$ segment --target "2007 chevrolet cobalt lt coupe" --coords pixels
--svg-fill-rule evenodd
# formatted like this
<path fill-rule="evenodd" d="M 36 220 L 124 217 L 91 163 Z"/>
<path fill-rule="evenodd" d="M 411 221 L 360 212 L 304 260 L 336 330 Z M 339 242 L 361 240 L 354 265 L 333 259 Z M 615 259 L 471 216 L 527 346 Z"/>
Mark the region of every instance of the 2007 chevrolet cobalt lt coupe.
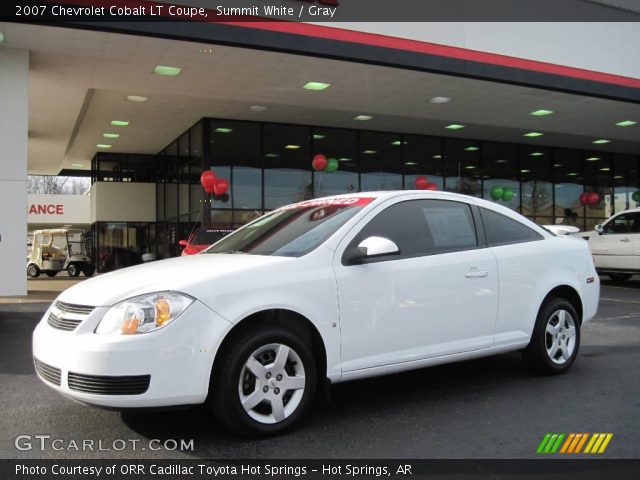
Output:
<path fill-rule="evenodd" d="M 535 369 L 548 374 L 567 372 L 578 354 L 581 327 L 596 314 L 600 286 L 586 241 L 554 235 L 507 208 L 475 198 L 444 192 L 405 191 L 350 194 L 312 200 L 276 209 L 226 237 L 201 254 L 132 267 L 84 281 L 63 292 L 50 307 L 33 334 L 33 350 L 36 372 L 47 385 L 80 402 L 114 408 L 177 406 L 207 402 L 223 424 L 244 435 L 268 435 L 286 430 L 306 412 L 321 385 L 518 350 Z"/>

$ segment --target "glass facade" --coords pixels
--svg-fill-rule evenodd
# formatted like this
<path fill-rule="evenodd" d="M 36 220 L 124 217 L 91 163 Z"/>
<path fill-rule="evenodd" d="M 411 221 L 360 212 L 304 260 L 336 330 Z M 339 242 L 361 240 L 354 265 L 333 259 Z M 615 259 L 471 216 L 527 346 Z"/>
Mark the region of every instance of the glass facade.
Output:
<path fill-rule="evenodd" d="M 200 225 L 234 228 L 282 205 L 320 196 L 362 191 L 412 189 L 418 176 L 424 175 L 440 189 L 489 199 L 521 213 L 540 224 L 568 224 L 589 230 L 616 212 L 639 206 L 631 197 L 638 188 L 638 157 L 631 155 L 452 138 L 284 124 L 215 119 L 203 119 L 156 155 L 97 154 L 93 162 L 92 181 L 140 181 L 157 183 L 157 224 L 135 227 L 143 230 L 147 245 L 138 245 L 137 251 L 163 258 L 178 255 L 181 249 L 176 243 Z M 217 176 L 229 180 L 229 194 L 221 198 L 206 194 L 200 185 L 199 177 L 202 171 L 212 167 Z M 338 160 L 339 168 L 334 173 L 314 172 L 311 164 L 313 156 L 319 153 Z M 583 206 L 579 199 L 583 192 L 597 192 L 598 202 Z M 131 244 L 129 232 L 126 241 L 117 242 L 113 234 L 107 242 Z M 105 237 L 99 228 L 93 233 L 98 242 Z"/>

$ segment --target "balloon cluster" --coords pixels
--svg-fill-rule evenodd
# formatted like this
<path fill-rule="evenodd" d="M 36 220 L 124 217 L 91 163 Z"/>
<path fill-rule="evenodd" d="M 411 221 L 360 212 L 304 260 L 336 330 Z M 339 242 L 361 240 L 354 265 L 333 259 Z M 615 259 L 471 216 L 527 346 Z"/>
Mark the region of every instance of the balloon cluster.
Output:
<path fill-rule="evenodd" d="M 332 173 L 338 170 L 339 164 L 338 160 L 335 158 L 328 158 L 322 154 L 316 154 L 312 161 L 312 166 L 315 171 L 322 171 L 326 173 Z"/>
<path fill-rule="evenodd" d="M 215 174 L 212 170 L 206 170 L 201 173 L 200 180 L 201 184 L 205 191 L 210 194 L 215 194 L 216 197 L 221 197 L 225 195 L 228 189 L 229 185 L 227 180 L 222 178 L 217 178 Z"/>
<path fill-rule="evenodd" d="M 504 187 L 497 185 L 492 187 L 490 191 L 490 196 L 492 200 L 497 201 L 501 200 L 507 202 L 511 200 L 515 196 L 513 189 L 510 187 Z"/>
<path fill-rule="evenodd" d="M 600 195 L 596 192 L 585 192 L 581 194 L 580 193 L 579 200 L 582 205 L 591 205 L 598 204 L 600 201 Z"/>
<path fill-rule="evenodd" d="M 416 189 L 423 190 L 429 190 L 433 191 L 438 190 L 438 188 L 437 184 L 430 182 L 429 182 L 427 177 L 422 175 L 416 177 L 415 184 Z"/>
<path fill-rule="evenodd" d="M 640 203 L 640 191 L 634 191 L 632 195 L 632 200 Z"/>

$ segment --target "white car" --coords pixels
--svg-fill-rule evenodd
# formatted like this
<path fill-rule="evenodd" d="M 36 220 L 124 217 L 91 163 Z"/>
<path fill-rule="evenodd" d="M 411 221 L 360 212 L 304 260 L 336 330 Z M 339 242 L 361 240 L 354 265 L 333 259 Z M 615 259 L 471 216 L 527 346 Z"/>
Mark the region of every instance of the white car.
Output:
<path fill-rule="evenodd" d="M 550 231 L 556 235 L 569 235 L 577 233 L 580 231 L 578 227 L 567 225 L 557 224 L 559 225 L 541 225 L 546 229 Z"/>
<path fill-rule="evenodd" d="M 640 207 L 624 211 L 609 218 L 605 223 L 596 226 L 593 232 L 578 234 L 588 241 L 598 273 L 605 274 L 615 281 L 625 281 L 629 279 L 635 274 L 640 274 Z"/>
<path fill-rule="evenodd" d="M 569 237 L 556 237 L 513 211 L 484 200 L 445 192 L 401 191 L 359 193 L 311 200 L 283 207 L 258 219 L 221 240 L 201 254 L 160 261 L 124 269 L 79 283 L 63 292 L 46 313 L 32 336 L 35 369 L 47 385 L 80 402 L 113 408 L 158 407 L 208 403 L 223 424 L 244 435 L 268 435 L 286 430 L 307 411 L 317 391 L 323 385 L 519 350 L 538 371 L 553 374 L 567 371 L 578 354 L 581 327 L 596 314 L 600 286 L 586 242 Z"/>

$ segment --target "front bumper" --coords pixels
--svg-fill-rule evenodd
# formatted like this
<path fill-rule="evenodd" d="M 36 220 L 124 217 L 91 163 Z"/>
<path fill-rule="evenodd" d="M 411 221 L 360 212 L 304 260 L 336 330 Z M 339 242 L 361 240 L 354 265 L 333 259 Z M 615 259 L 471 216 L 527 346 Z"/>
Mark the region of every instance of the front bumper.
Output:
<path fill-rule="evenodd" d="M 222 339 L 233 325 L 196 300 L 182 315 L 169 325 L 155 332 L 137 335 L 98 335 L 94 331 L 108 307 L 97 307 L 71 332 L 55 328 L 48 323 L 50 308 L 33 333 L 33 355 L 38 375 L 45 384 L 66 396 L 84 403 L 113 408 L 139 408 L 162 407 L 203 403 L 207 396 L 213 361 Z"/>

